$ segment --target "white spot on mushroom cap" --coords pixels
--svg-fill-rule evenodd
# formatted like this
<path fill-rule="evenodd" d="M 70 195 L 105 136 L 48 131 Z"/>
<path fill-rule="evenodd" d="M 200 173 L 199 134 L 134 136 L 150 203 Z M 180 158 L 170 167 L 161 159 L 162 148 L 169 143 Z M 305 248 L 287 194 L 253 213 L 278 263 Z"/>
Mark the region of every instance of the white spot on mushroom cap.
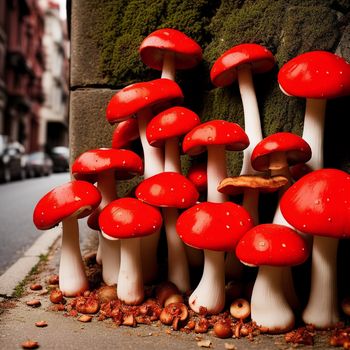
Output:
<path fill-rule="evenodd" d="M 226 225 L 226 228 L 229 229 L 230 229 L 230 225 Z"/>
<path fill-rule="evenodd" d="M 281 244 L 283 248 L 286 248 L 286 244 L 284 243 Z"/>

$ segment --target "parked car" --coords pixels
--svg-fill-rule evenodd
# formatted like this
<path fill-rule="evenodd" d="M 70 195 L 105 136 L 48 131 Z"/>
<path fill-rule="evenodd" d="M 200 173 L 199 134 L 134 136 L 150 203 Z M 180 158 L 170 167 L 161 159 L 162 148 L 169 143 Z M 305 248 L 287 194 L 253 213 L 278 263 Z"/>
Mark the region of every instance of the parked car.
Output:
<path fill-rule="evenodd" d="M 51 158 L 44 152 L 42 151 L 39 151 L 31 153 L 27 156 L 26 165 L 26 171 L 27 177 L 43 176 L 47 176 L 51 174 L 53 170 L 53 162 Z"/>
<path fill-rule="evenodd" d="M 50 152 L 50 156 L 53 162 L 53 171 L 56 172 L 65 172 L 69 170 L 69 150 L 67 147 L 61 146 L 56 146 L 58 147 L 53 147 Z"/>
<path fill-rule="evenodd" d="M 26 168 L 25 170 L 26 157 L 24 153 L 24 147 L 17 142 L 8 143 L 6 137 L 0 134 L 0 182 L 8 182 L 14 179 L 24 179 L 26 176 Z"/>

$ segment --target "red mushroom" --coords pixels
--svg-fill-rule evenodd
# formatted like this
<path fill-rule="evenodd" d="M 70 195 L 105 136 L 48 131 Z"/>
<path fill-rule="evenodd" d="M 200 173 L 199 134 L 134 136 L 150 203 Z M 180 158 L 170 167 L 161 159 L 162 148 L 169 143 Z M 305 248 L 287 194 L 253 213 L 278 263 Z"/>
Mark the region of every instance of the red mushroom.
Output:
<path fill-rule="evenodd" d="M 207 200 L 210 202 L 224 202 L 226 198 L 225 196 L 217 191 L 217 187 L 221 180 L 227 177 L 227 170 L 225 150 L 240 151 L 246 148 L 249 144 L 248 137 L 238 124 L 220 120 L 213 120 L 199 125 L 189 132 L 185 137 L 183 141 L 183 151 L 192 156 L 197 155 L 207 150 L 208 152 L 207 170 L 208 188 Z"/>
<path fill-rule="evenodd" d="M 193 184 L 187 178 L 180 174 L 175 172 L 163 172 L 145 180 L 139 184 L 136 190 L 136 195 L 138 199 L 151 205 L 163 208 L 163 215 L 168 247 L 168 280 L 172 282 L 178 287 L 180 291 L 185 292 L 190 289 L 190 280 L 186 254 L 183 243 L 176 233 L 176 223 L 178 216 L 178 209 L 183 209 L 195 205 L 199 195 Z"/>
<path fill-rule="evenodd" d="M 146 130 L 147 139 L 150 145 L 156 147 L 165 149 L 165 154 L 164 171 L 172 171 L 181 173 L 181 167 L 179 149 L 179 138 L 183 136 L 190 131 L 201 122 L 197 114 L 186 108 L 182 107 L 176 106 L 162 112 L 153 118 L 149 123 Z"/>
<path fill-rule="evenodd" d="M 115 179 L 122 179 L 131 178 L 138 174 L 140 176 L 143 172 L 143 164 L 141 158 L 136 154 L 129 150 L 101 148 L 87 151 L 78 156 L 72 165 L 72 174 L 76 179 L 88 181 L 93 183 L 97 182 L 97 188 L 101 191 L 102 199 L 100 206 L 97 210 L 100 212 L 106 205 L 117 198 L 116 185 Z M 120 254 L 120 246 L 118 241 L 108 241 L 99 235 L 99 250 L 102 262 L 102 274 L 104 282 L 108 285 L 112 285 L 117 283 L 118 278 Z"/>
<path fill-rule="evenodd" d="M 259 111 L 252 78 L 252 74 L 264 73 L 272 69 L 275 64 L 275 60 L 271 52 L 266 48 L 257 44 L 245 43 L 233 47 L 225 52 L 214 64 L 210 73 L 211 79 L 214 85 L 220 87 L 225 87 L 231 85 L 237 78 L 241 95 L 244 112 L 244 117 L 245 131 L 250 141 L 250 145 L 244 150 L 244 155 L 241 175 L 251 175 L 255 173 L 250 164 L 250 157 L 253 149 L 262 138 L 262 134 Z"/>
<path fill-rule="evenodd" d="M 307 142 L 297 135 L 286 132 L 280 132 L 268 136 L 258 143 L 254 149 L 251 157 L 251 161 L 253 168 L 259 171 L 269 171 L 271 176 L 283 176 L 289 180 L 279 191 L 279 198 L 292 185 L 292 178 L 289 167 L 294 165 L 308 162 L 311 157 L 311 149 Z M 296 309 L 299 305 L 298 299 L 294 287 L 292 272 L 290 267 L 286 267 L 284 270 L 284 287 L 288 302 Z M 279 203 L 273 219 L 273 223 L 288 226 L 290 226 L 281 214 Z"/>
<path fill-rule="evenodd" d="M 205 258 L 203 274 L 200 282 L 189 298 L 189 305 L 195 312 L 199 312 L 202 307 L 206 308 L 209 313 L 214 314 L 219 313 L 223 308 L 225 304 L 225 286 L 224 257 L 225 251 L 230 251 L 234 250 L 237 243 L 244 233 L 252 227 L 251 219 L 247 211 L 238 205 L 229 202 L 221 203 L 217 203 L 203 202 L 192 207 L 183 212 L 177 220 L 176 229 L 181 239 L 188 245 L 199 249 L 203 249 Z"/>
<path fill-rule="evenodd" d="M 339 321 L 337 298 L 337 278 L 336 267 L 338 238 L 350 238 L 350 175 L 340 170 L 332 169 L 320 169 L 312 172 L 304 176 L 287 190 L 280 201 L 281 212 L 287 221 L 298 230 L 314 236 L 312 252 L 312 266 L 311 289 L 308 303 L 303 313 L 303 319 L 305 323 L 312 324 L 319 328 L 325 328 L 333 326 Z"/>
<path fill-rule="evenodd" d="M 130 145 L 132 141 L 136 140 L 140 137 L 139 134 L 138 123 L 137 119 L 131 118 L 126 120 L 119 123 L 115 129 L 113 133 L 112 140 L 112 148 L 115 149 L 121 149 L 128 148 Z"/>
<path fill-rule="evenodd" d="M 289 331 L 294 325 L 295 319 L 293 312 L 286 299 L 284 294 L 283 281 L 284 266 L 292 266 L 304 263 L 308 256 L 308 249 L 303 239 L 292 229 L 283 225 L 271 224 L 263 224 L 254 227 L 245 234 L 238 243 L 236 249 L 236 254 L 242 263 L 251 266 L 259 266 L 259 271 L 253 289 L 251 300 L 251 318 L 258 325 L 268 329 L 269 333 L 277 333 Z"/>
<path fill-rule="evenodd" d="M 133 198 L 122 198 L 114 201 L 107 205 L 101 212 L 99 219 L 99 223 L 102 232 L 107 239 L 120 239 L 121 245 L 121 254 L 120 269 L 117 286 L 117 293 L 119 299 L 130 305 L 136 305 L 141 303 L 144 298 L 141 258 L 140 251 L 140 238 L 154 233 L 159 230 L 162 224 L 162 217 L 157 209 L 138 200 Z"/>
<path fill-rule="evenodd" d="M 278 80 L 281 90 L 288 95 L 306 98 L 306 108 L 304 121 L 303 138 L 311 146 L 312 152 L 312 157 L 308 164 L 314 171 L 323 167 L 323 141 L 326 100 L 350 94 L 350 65 L 342 58 L 332 53 L 323 51 L 312 51 L 300 55 L 287 62 L 280 70 L 278 76 Z"/>
<path fill-rule="evenodd" d="M 174 29 L 164 28 L 155 31 L 146 37 L 141 44 L 139 51 L 142 61 L 151 68 L 162 71 L 161 77 L 175 80 L 175 70 L 178 69 L 182 70 L 192 68 L 202 61 L 202 51 L 199 45 L 193 40 L 183 33 Z"/>
<path fill-rule="evenodd" d="M 202 162 L 198 163 L 193 163 L 190 167 L 188 171 L 187 177 L 194 185 L 197 189 L 199 193 L 204 192 L 202 193 L 206 192 L 207 188 L 207 166 L 206 162 Z"/>
<path fill-rule="evenodd" d="M 144 155 L 144 177 L 146 178 L 164 171 L 164 159 L 162 150 L 149 145 L 146 136 L 146 128 L 148 123 L 156 114 L 172 105 L 182 102 L 183 98 L 182 91 L 176 83 L 168 79 L 159 79 L 142 83 L 132 84 L 117 92 L 112 98 L 107 106 L 106 115 L 107 119 L 111 124 L 125 120 L 135 115 L 138 121 L 140 137 Z M 156 253 L 159 234 L 155 234 L 147 238 L 142 238 L 143 264 L 146 275 L 144 277 L 146 281 L 150 281 L 156 277 L 157 269 Z"/>
<path fill-rule="evenodd" d="M 59 272 L 59 285 L 60 289 L 65 296 L 75 296 L 83 292 L 88 289 L 88 282 L 86 277 L 81 255 L 79 244 L 79 231 L 77 219 L 87 216 L 98 206 L 101 200 L 101 196 L 97 188 L 85 181 L 74 181 L 62 185 L 55 188 L 42 197 L 37 204 L 34 210 L 33 217 L 34 224 L 38 229 L 45 230 L 52 228 L 62 222 L 62 239 L 61 254 Z"/>

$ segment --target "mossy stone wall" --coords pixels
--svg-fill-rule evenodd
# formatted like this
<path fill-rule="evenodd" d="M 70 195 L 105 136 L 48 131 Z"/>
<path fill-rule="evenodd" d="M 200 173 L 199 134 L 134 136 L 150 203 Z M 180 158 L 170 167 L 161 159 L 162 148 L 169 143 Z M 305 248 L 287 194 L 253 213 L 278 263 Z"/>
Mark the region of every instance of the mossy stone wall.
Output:
<path fill-rule="evenodd" d="M 185 104 L 198 113 L 203 121 L 220 118 L 237 122 L 243 126 L 243 112 L 237 84 L 227 88 L 215 88 L 209 81 L 209 71 L 216 59 L 226 50 L 235 45 L 246 42 L 262 44 L 272 51 L 277 61 L 275 69 L 268 73 L 254 77 L 264 135 L 280 131 L 289 131 L 300 134 L 302 130 L 305 100 L 284 96 L 278 88 L 277 79 L 278 69 L 291 58 L 301 53 L 312 50 L 325 50 L 342 54 L 350 63 L 350 0 L 182 0 L 102 0 L 98 2 L 91 0 L 72 1 L 72 34 L 79 27 L 79 36 L 73 40 L 72 66 L 73 70 L 72 90 L 86 87 L 118 89 L 135 82 L 159 78 L 159 72 L 146 67 L 139 58 L 138 49 L 143 39 L 150 33 L 159 28 L 169 27 L 181 30 L 199 43 L 203 49 L 204 59 L 200 66 L 190 71 L 177 72 L 177 79 L 186 96 Z M 330 101 L 327 106 L 327 114 L 325 138 L 325 165 L 350 171 L 350 139 L 349 135 L 350 97 L 345 97 Z M 84 64 L 84 57 L 74 66 L 74 48 L 78 44 L 86 48 L 86 54 L 92 55 L 93 61 L 87 56 Z M 231 173 L 239 173 L 240 164 L 235 155 L 231 160 L 230 167 Z M 75 140 L 77 154 L 82 149 Z M 94 128 L 97 124 L 90 120 L 90 127 Z M 79 75 L 85 74 L 85 80 L 79 80 Z M 110 145 L 110 140 L 106 140 L 106 145 Z"/>

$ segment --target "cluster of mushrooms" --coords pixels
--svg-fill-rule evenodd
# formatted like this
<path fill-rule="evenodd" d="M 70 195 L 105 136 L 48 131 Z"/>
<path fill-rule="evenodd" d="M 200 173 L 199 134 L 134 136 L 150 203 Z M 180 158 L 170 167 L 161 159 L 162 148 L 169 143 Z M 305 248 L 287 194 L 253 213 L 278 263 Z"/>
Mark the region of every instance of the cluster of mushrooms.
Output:
<path fill-rule="evenodd" d="M 117 92 L 110 100 L 105 114 L 109 123 L 118 123 L 113 136 L 112 148 L 102 148 L 84 152 L 72 163 L 72 174 L 75 180 L 55 188 L 41 199 L 34 210 L 34 222 L 38 229 L 49 229 L 62 221 L 63 229 L 59 281 L 59 287 L 64 296 L 72 297 L 81 295 L 89 288 L 79 247 L 78 219 L 89 215 L 88 226 L 100 231 L 96 260 L 101 264 L 103 281 L 108 286 L 116 286 L 118 299 L 127 305 L 140 305 L 145 299 L 144 284 L 155 282 L 159 269 L 157 250 L 163 223 L 167 244 L 167 280 L 173 283 L 181 293 L 187 293 L 189 307 L 196 313 L 218 314 L 225 308 L 225 282 L 241 278 L 243 264 L 259 268 L 250 299 L 252 321 L 271 333 L 282 333 L 293 329 L 298 302 L 290 267 L 304 263 L 312 253 L 311 289 L 308 303 L 302 314 L 303 322 L 319 329 L 335 326 L 339 320 L 337 296 L 336 263 L 338 240 L 350 236 L 350 176 L 339 169 L 323 169 L 323 134 L 326 100 L 350 94 L 350 64 L 340 57 L 326 51 L 315 51 L 302 54 L 283 65 L 278 74 L 279 87 L 286 94 L 307 99 L 304 126 L 302 137 L 288 132 L 280 132 L 263 138 L 252 75 L 267 72 L 275 66 L 275 59 L 270 51 L 258 44 L 243 44 L 232 47 L 215 62 L 209 75 L 214 86 L 225 88 L 238 80 L 244 111 L 244 131 L 238 124 L 222 120 L 212 120 L 202 124 L 196 113 L 180 105 L 185 97 L 175 81 L 175 70 L 195 67 L 202 60 L 202 51 L 198 44 L 184 34 L 174 29 L 160 29 L 146 37 L 139 48 L 141 59 L 148 66 L 162 72 L 160 79 L 130 85 Z M 260 194 L 278 191 L 279 200 L 272 223 L 259 224 L 258 206 Z M 243 164 L 240 176 L 228 177 L 226 151 L 243 151 Z M 116 180 L 124 180 L 142 174 L 144 178 L 128 197 L 118 198 Z M 181 151 L 193 159 L 207 151 L 207 162 L 190 167 L 187 178 L 181 174 Z M 143 159 L 128 148 L 139 137 L 143 148 Z M 191 271 L 202 267 L 202 278 L 197 286 L 191 285 Z M 240 194 L 243 202 L 239 206 L 230 199 Z"/>

